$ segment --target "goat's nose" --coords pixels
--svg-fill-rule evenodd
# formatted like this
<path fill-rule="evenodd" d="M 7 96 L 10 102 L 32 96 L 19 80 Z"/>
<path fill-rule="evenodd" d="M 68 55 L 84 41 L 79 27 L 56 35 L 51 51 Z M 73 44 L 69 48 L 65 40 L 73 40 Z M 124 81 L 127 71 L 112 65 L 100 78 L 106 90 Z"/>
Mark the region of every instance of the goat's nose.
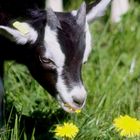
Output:
<path fill-rule="evenodd" d="M 87 98 L 83 97 L 72 96 L 73 100 L 73 101 L 78 107 L 82 107 L 84 104 L 86 99 Z"/>

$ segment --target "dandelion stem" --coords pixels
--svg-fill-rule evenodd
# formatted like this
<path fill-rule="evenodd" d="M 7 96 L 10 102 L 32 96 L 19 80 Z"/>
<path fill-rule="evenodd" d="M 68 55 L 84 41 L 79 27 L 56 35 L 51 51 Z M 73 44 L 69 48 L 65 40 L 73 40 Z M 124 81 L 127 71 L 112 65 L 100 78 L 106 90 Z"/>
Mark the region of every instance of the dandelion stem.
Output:
<path fill-rule="evenodd" d="M 65 137 L 64 136 L 63 140 L 73 140 L 71 138 Z"/>

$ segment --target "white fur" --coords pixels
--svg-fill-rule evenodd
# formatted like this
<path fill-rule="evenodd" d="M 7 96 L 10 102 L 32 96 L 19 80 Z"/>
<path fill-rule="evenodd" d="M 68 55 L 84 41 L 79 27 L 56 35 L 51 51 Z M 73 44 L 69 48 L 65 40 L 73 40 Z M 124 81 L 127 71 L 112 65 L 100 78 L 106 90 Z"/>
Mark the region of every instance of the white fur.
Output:
<path fill-rule="evenodd" d="M 20 44 L 24 45 L 28 42 L 32 44 L 34 44 L 37 39 L 38 35 L 37 31 L 34 31 L 36 30 L 29 25 L 29 24 L 24 22 L 23 24 L 27 26 L 25 27 L 27 27 L 29 31 L 28 33 L 23 35 L 24 34 L 19 31 L 10 27 L 6 26 L 0 26 L 0 30 L 4 30 L 9 34 L 13 37 L 8 39 L 10 39 L 18 44 Z M 8 35 L 0 31 L 0 34 L 5 35 L 3 36 L 9 37 Z"/>
<path fill-rule="evenodd" d="M 85 31 L 86 33 L 86 46 L 83 59 L 83 63 L 85 63 L 87 60 L 91 51 L 91 34 L 89 30 L 89 26 L 87 22 L 86 23 Z"/>
<path fill-rule="evenodd" d="M 45 31 L 45 41 L 46 51 L 45 56 L 55 62 L 56 66 L 59 67 L 63 67 L 65 59 L 65 56 L 62 51 L 59 43 L 57 39 L 57 32 L 53 30 L 50 30 L 52 29 L 48 26 L 46 26 Z"/>
<path fill-rule="evenodd" d="M 110 2 L 112 0 L 101 0 L 101 2 L 100 2 L 94 7 L 93 7 L 87 15 L 86 18 L 87 16 L 87 21 L 90 22 L 103 15 L 104 15 L 104 12 L 106 8 Z"/>

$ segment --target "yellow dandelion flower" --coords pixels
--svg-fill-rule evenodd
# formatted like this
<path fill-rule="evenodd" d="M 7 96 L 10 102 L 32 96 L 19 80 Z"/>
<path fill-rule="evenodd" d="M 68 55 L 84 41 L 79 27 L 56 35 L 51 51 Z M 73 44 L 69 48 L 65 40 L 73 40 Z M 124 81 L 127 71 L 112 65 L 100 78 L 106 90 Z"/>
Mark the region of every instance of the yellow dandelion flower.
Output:
<path fill-rule="evenodd" d="M 64 123 L 64 125 L 57 125 L 55 130 L 54 131 L 56 136 L 64 138 L 70 138 L 70 139 L 75 137 L 79 131 L 78 127 L 72 123 Z"/>
<path fill-rule="evenodd" d="M 123 116 L 119 116 L 121 117 L 114 119 L 114 125 L 117 131 L 120 131 L 120 135 L 122 136 L 131 137 L 140 136 L 140 121 L 139 121 L 135 118 L 133 118 L 127 115 Z"/>
<path fill-rule="evenodd" d="M 81 110 L 79 109 L 80 110 L 77 110 L 74 112 L 78 114 L 81 113 Z"/>

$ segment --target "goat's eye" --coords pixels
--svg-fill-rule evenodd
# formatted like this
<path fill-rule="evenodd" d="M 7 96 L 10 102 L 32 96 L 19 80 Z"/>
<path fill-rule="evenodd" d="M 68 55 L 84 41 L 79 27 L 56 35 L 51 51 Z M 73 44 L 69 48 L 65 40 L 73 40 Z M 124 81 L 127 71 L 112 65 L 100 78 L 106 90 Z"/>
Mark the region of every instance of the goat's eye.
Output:
<path fill-rule="evenodd" d="M 44 57 L 41 57 L 40 60 L 42 63 L 48 63 L 48 64 L 53 62 L 51 60 Z"/>
<path fill-rule="evenodd" d="M 45 57 L 43 57 L 39 56 L 39 61 L 42 63 L 49 63 L 47 64 L 52 63 L 53 63 L 53 61 Z"/>
<path fill-rule="evenodd" d="M 51 59 L 44 57 L 39 56 L 39 60 L 43 65 L 44 66 L 49 68 L 53 68 L 51 69 L 55 68 L 55 64 Z"/>

